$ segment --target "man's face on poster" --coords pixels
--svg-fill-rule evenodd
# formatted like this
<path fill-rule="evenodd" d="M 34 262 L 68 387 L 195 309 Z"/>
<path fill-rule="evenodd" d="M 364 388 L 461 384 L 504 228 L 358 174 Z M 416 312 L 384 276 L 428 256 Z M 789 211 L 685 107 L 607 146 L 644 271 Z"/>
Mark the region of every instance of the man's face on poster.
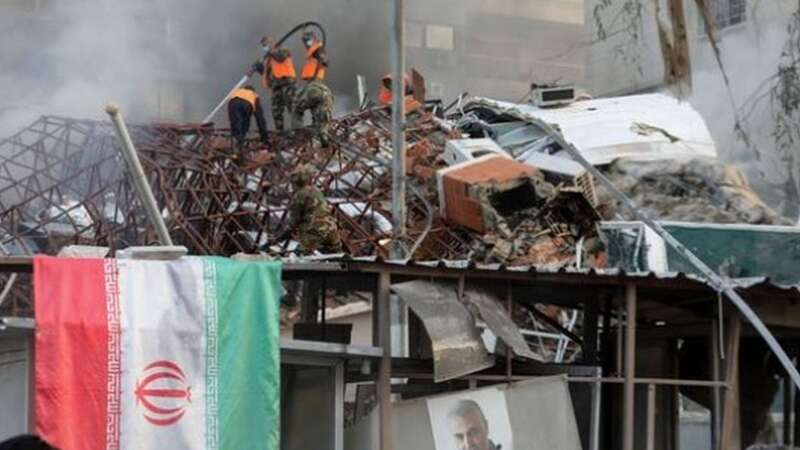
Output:
<path fill-rule="evenodd" d="M 456 450 L 490 450 L 488 434 L 488 425 L 479 410 L 470 410 L 461 415 L 452 416 L 450 420 L 451 424 L 451 431 L 456 443 Z"/>

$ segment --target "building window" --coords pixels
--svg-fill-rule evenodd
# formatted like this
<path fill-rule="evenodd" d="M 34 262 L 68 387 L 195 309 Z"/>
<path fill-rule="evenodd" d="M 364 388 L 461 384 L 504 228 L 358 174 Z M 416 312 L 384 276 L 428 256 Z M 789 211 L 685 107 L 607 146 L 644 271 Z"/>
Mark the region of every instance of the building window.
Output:
<path fill-rule="evenodd" d="M 426 47 L 430 49 L 453 51 L 454 49 L 454 32 L 453 27 L 441 25 L 427 25 L 425 35 Z"/>
<path fill-rule="evenodd" d="M 744 22 L 746 18 L 746 0 L 707 0 L 707 4 L 718 29 L 723 29 Z M 701 13 L 700 18 L 701 29 L 705 29 L 702 15 Z"/>
<path fill-rule="evenodd" d="M 424 25 L 419 23 L 411 22 L 406 22 L 405 27 L 405 45 L 408 47 L 412 47 L 416 48 L 423 47 L 424 41 Z"/>

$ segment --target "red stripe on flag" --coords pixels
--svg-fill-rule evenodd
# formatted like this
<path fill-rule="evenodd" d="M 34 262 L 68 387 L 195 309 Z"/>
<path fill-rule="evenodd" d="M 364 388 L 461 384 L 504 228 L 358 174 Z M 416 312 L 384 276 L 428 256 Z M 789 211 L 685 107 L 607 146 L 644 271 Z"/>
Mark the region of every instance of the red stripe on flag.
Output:
<path fill-rule="evenodd" d="M 118 311 L 109 311 L 109 305 L 118 304 L 118 297 L 107 297 L 107 269 L 113 272 L 112 280 L 116 282 L 116 266 L 112 260 L 92 259 L 62 259 L 36 256 L 34 263 L 35 311 L 36 318 L 35 395 L 36 430 L 44 439 L 64 450 L 105 450 L 119 435 L 118 420 L 119 408 L 109 401 L 113 392 L 119 393 L 119 347 L 113 345 L 119 335 L 119 325 L 109 330 L 109 315 L 118 315 Z"/>

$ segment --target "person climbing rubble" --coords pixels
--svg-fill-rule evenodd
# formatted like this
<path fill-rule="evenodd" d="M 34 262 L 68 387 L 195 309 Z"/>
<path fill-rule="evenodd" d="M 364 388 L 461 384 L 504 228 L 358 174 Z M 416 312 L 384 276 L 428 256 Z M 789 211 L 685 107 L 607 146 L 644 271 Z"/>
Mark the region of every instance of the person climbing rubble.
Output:
<path fill-rule="evenodd" d="M 317 251 L 328 254 L 342 252 L 342 245 L 338 232 L 338 227 L 324 194 L 313 184 L 313 169 L 306 164 L 293 171 L 290 177 L 292 185 L 295 191 L 288 207 L 288 217 L 284 230 L 275 238 L 273 242 L 282 242 L 292 237 L 300 243 L 301 252 L 309 254 Z"/>
<path fill-rule="evenodd" d="M 302 125 L 304 117 L 306 111 L 310 111 L 312 118 L 312 126 L 319 135 L 323 147 L 328 145 L 327 124 L 331 120 L 335 97 L 333 93 L 324 81 L 327 74 L 328 59 L 326 50 L 313 31 L 306 31 L 303 35 L 303 43 L 306 49 L 306 61 L 300 76 L 307 84 L 300 90 L 295 99 L 295 105 L 293 123 L 293 127 L 297 128 Z"/>
<path fill-rule="evenodd" d="M 392 84 L 393 86 L 393 78 L 392 74 L 386 74 L 381 81 L 381 86 L 378 92 L 378 101 L 381 106 L 391 106 L 393 99 Z M 422 104 L 414 98 L 414 90 L 410 76 L 406 73 L 403 78 L 404 88 L 404 99 L 406 112 L 412 112 L 420 108 Z"/>
<path fill-rule="evenodd" d="M 252 66 L 255 71 L 262 75 L 262 86 L 271 91 L 271 111 L 276 130 L 285 131 L 285 114 L 292 115 L 294 98 L 296 94 L 296 71 L 290 51 L 283 47 L 276 47 L 271 37 L 265 36 L 260 40 L 265 50 L 265 55 L 263 61 L 258 61 Z"/>
<path fill-rule="evenodd" d="M 228 102 L 228 114 L 231 130 L 231 135 L 237 150 L 241 152 L 244 148 L 245 140 L 250 128 L 251 119 L 254 115 L 262 142 L 266 143 L 267 139 L 267 130 L 263 110 L 261 106 L 260 99 L 253 86 L 248 85 L 244 87 L 236 90 L 232 93 Z"/>

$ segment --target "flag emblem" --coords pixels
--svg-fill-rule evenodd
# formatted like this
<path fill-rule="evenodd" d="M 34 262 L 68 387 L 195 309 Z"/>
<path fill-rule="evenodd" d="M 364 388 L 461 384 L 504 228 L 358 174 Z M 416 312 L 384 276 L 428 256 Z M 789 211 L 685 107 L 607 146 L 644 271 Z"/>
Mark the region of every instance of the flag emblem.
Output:
<path fill-rule="evenodd" d="M 191 401 L 191 389 L 181 368 L 175 362 L 164 360 L 151 363 L 145 368 L 142 376 L 137 382 L 135 393 L 137 404 L 144 408 L 144 416 L 147 421 L 157 426 L 169 426 L 178 422 L 185 413 L 185 409 Z"/>

